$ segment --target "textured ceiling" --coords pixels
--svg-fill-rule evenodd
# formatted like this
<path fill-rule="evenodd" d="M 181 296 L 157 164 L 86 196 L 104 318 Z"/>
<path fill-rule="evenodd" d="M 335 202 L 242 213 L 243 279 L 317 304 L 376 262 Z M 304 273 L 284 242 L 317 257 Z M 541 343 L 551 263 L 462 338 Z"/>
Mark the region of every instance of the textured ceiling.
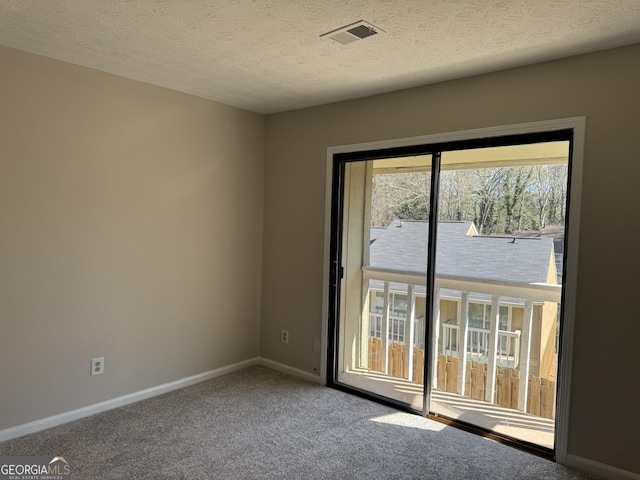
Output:
<path fill-rule="evenodd" d="M 640 42 L 640 0 L 214 0 L 0 0 L 0 44 L 204 97 L 260 113 L 270 113 L 365 96 L 597 50 Z M 344 46 L 319 35 L 363 19 L 387 32 Z"/>

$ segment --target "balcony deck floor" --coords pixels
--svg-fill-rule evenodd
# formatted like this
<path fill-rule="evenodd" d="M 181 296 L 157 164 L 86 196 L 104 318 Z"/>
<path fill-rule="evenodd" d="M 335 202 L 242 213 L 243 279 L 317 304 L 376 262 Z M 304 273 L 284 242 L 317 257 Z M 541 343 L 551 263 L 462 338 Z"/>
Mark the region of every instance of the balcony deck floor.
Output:
<path fill-rule="evenodd" d="M 450 418 L 460 420 L 502 434 L 547 448 L 552 449 L 554 444 L 554 437 L 555 421 L 475 399 L 435 389 L 432 393 L 431 411 Z M 423 402 L 422 395 L 422 384 L 410 383 L 406 380 L 363 369 L 353 369 L 346 373 L 340 374 L 338 380 L 343 383 L 412 405 L 416 409 L 421 410 Z"/>

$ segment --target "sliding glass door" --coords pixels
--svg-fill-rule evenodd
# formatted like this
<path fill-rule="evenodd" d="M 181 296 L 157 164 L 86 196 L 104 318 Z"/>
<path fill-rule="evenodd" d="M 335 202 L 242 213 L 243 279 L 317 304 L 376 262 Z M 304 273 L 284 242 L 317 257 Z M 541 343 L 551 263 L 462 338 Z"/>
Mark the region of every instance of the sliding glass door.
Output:
<path fill-rule="evenodd" d="M 438 196 L 439 210 L 435 291 L 433 348 L 435 352 L 430 409 L 434 413 L 550 449 L 554 448 L 554 427 L 559 329 L 563 278 L 562 273 L 570 142 L 565 140 L 443 152 Z"/>
<path fill-rule="evenodd" d="M 342 165 L 342 213 L 339 226 L 342 232 L 338 255 L 341 265 L 338 349 L 336 379 L 340 383 L 409 405 L 416 409 L 423 410 L 424 356 L 425 352 L 427 239 L 430 197 L 431 155 L 347 162 Z M 396 217 L 394 211 L 389 209 L 390 203 L 401 209 L 415 209 L 420 211 L 421 221 L 403 221 Z M 405 171 L 409 163 L 412 167 Z"/>
<path fill-rule="evenodd" d="M 331 337 L 334 343 L 329 361 L 330 383 L 336 386 L 532 446 L 554 452 L 558 356 L 562 321 L 563 271 L 572 131 L 571 130 L 335 155 L 332 236 Z"/>

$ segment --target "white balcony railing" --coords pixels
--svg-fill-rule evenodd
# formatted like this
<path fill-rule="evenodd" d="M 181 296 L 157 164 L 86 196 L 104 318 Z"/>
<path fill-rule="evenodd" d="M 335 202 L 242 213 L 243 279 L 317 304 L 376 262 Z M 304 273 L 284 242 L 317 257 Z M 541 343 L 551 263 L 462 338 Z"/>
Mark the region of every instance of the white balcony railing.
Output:
<path fill-rule="evenodd" d="M 503 367 L 516 368 L 518 365 L 521 331 L 519 330 L 512 332 L 499 330 L 496 357 L 497 365 Z M 473 360 L 483 363 L 488 363 L 489 357 L 489 339 L 490 331 L 487 329 L 468 327 L 468 333 L 467 352 L 469 360 Z M 442 346 L 441 353 L 455 357 L 459 357 L 459 325 L 443 323 L 442 326 Z"/>
<path fill-rule="evenodd" d="M 434 324 L 434 342 L 442 347 L 442 352 L 463 359 L 458 363 L 457 392 L 461 395 L 465 395 L 466 361 L 473 358 L 483 361 L 488 361 L 485 401 L 494 402 L 497 365 L 520 369 L 517 405 L 523 412 L 527 404 L 534 303 L 551 302 L 560 304 L 562 289 L 560 284 L 536 283 L 524 283 L 436 274 L 434 290 L 436 311 L 433 316 Z M 489 351 L 489 332 L 484 329 L 473 328 L 468 325 L 468 307 L 470 294 L 490 295 L 492 308 L 498 309 L 500 297 L 520 298 L 523 302 L 523 322 L 522 331 L 509 332 L 499 330 L 497 346 L 493 352 Z M 362 267 L 363 282 L 377 281 L 384 285 L 385 304 L 387 309 L 382 315 L 380 330 L 383 351 L 382 372 L 388 373 L 389 361 L 388 357 L 389 329 L 392 324 L 388 303 L 392 284 L 405 284 L 409 301 L 408 305 L 415 301 L 416 289 L 426 287 L 426 272 L 399 270 L 387 268 Z M 460 325 L 441 323 L 439 301 L 441 290 L 460 291 L 460 303 L 464 311 L 460 319 L 466 330 L 461 336 Z M 434 370 L 432 374 L 432 386 L 437 389 L 437 352 L 432 348 L 430 364 Z M 412 382 L 412 372 L 414 349 L 409 347 L 405 352 L 408 369 L 408 379 Z M 415 338 L 414 311 L 407 313 L 409 339 Z M 467 348 L 459 349 L 459 338 L 467 337 Z M 362 335 L 364 339 L 370 331 L 363 329 Z M 379 319 L 378 314 L 374 314 L 372 318 Z M 362 351 L 366 353 L 366 345 Z M 362 322 L 369 327 L 368 322 Z"/>

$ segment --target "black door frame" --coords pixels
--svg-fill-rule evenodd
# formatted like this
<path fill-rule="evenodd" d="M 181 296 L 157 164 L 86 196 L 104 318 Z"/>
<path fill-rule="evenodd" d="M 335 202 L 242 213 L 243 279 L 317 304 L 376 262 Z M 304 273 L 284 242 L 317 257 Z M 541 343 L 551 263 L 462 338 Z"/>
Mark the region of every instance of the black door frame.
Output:
<path fill-rule="evenodd" d="M 550 459 L 556 459 L 557 438 L 553 450 L 508 436 L 462 421 L 429 412 L 433 368 L 431 363 L 433 334 L 433 295 L 435 280 L 435 259 L 437 244 L 438 193 L 441 155 L 444 152 L 494 147 L 541 143 L 556 141 L 569 141 L 568 176 L 565 222 L 564 272 L 562 277 L 566 279 L 568 235 L 572 178 L 574 131 L 572 127 L 529 133 L 521 133 L 415 145 L 336 153 L 332 157 L 331 216 L 330 227 L 329 306 L 326 378 L 327 386 L 390 406 L 403 411 L 419 414 L 440 422 L 493 439 Z M 423 394 L 424 401 L 421 413 L 408 404 L 362 389 L 338 382 L 338 363 L 340 291 L 343 268 L 341 264 L 342 252 L 345 164 L 355 162 L 403 157 L 415 155 L 432 155 L 428 253 L 427 290 Z M 558 371 L 560 376 L 563 340 L 563 320 L 560 324 L 560 343 Z M 563 280 L 560 318 L 564 319 L 565 295 L 565 283 Z"/>

